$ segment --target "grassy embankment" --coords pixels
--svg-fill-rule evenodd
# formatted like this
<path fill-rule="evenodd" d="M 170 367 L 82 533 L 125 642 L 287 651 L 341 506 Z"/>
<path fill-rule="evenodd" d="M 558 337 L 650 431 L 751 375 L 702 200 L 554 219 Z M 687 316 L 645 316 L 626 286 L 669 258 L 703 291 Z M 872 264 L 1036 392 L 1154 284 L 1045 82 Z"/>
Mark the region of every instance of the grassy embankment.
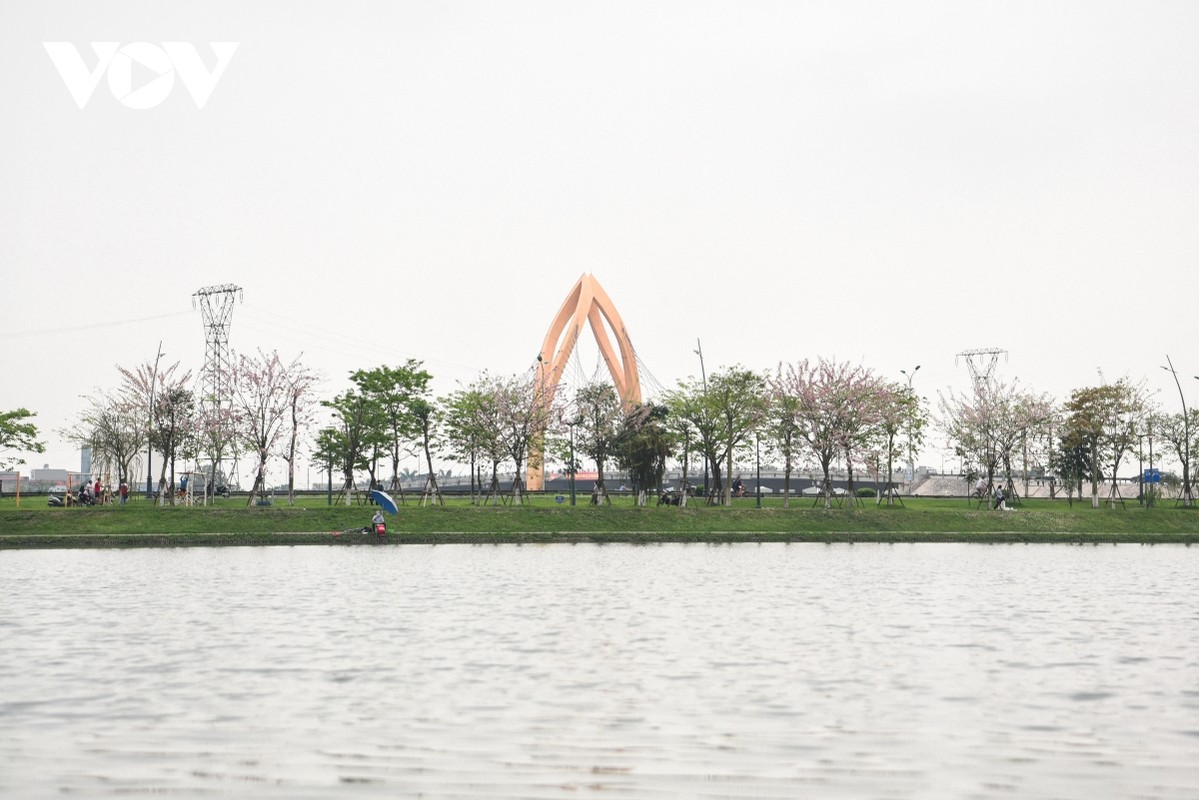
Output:
<path fill-rule="evenodd" d="M 1032 500 L 1009 512 L 990 511 L 962 499 L 906 498 L 902 507 L 876 507 L 873 502 L 828 511 L 813 507 L 810 499 L 794 500 L 787 510 L 776 497 L 767 499 L 759 510 L 752 499 L 740 500 L 731 508 L 693 506 L 635 508 L 628 498 L 619 498 L 609 507 L 559 505 L 552 497 L 540 496 L 524 507 L 477 507 L 456 499 L 443 508 L 406 505 L 397 517 L 388 516 L 388 543 L 607 542 L 867 541 L 905 542 L 909 541 L 1199 543 L 1199 509 L 1176 508 L 1171 501 L 1152 509 L 1140 508 L 1133 499 L 1124 509 L 1091 509 L 1088 503 Z M 48 509 L 43 496 L 23 497 L 19 510 L 10 496 L 0 500 L 0 549 L 27 548 L 375 543 L 375 537 L 356 534 L 333 536 L 333 532 L 364 526 L 373 512 L 373 506 L 327 506 L 324 497 L 306 497 L 289 507 L 284 500 L 272 507 L 248 508 L 236 497 L 209 507 L 156 507 L 138 497 L 124 507 Z"/>

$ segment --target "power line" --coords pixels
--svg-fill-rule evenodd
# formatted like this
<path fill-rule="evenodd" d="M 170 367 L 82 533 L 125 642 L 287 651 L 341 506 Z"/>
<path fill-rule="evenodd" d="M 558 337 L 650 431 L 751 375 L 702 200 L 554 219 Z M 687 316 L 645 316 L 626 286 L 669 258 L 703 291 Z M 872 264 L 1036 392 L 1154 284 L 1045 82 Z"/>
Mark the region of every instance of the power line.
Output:
<path fill-rule="evenodd" d="M 245 310 L 267 328 L 249 325 L 251 329 L 293 342 L 306 351 L 318 350 L 339 355 L 359 355 L 367 351 L 390 358 L 412 358 L 428 365 L 438 365 L 469 372 L 482 372 L 484 368 L 441 359 L 424 357 L 413 353 L 375 344 L 371 340 L 308 324 L 295 325 L 292 318 L 250 306 Z M 299 339 L 279 335 L 276 329 L 290 331 L 303 337 Z"/>
<path fill-rule="evenodd" d="M 45 335 L 60 333 L 108 328 L 189 315 L 189 311 L 180 311 L 171 313 L 118 321 L 113 321 L 73 326 L 58 326 L 54 328 L 0 333 L 0 338 L 13 338 L 26 336 Z"/>

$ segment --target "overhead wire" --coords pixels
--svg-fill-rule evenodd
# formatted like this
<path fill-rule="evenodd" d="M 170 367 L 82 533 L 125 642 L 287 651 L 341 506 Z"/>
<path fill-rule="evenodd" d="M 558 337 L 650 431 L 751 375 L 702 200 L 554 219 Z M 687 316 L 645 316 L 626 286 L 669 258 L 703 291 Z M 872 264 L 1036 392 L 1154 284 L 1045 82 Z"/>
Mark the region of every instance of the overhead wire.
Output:
<path fill-rule="evenodd" d="M 319 350 L 337 355 L 350 356 L 361 355 L 364 351 L 382 356 L 406 359 L 412 358 L 426 364 L 443 366 L 472 373 L 482 372 L 484 368 L 441 359 L 420 356 L 411 352 L 378 344 L 370 340 L 310 324 L 296 325 L 292 319 L 261 308 L 251 306 L 248 310 L 252 319 L 256 318 L 260 325 L 270 326 L 270 330 L 250 323 L 245 326 L 259 332 L 279 336 L 277 329 L 303 335 L 303 339 L 283 337 L 305 349 Z"/>
<path fill-rule="evenodd" d="M 0 339 L 27 336 L 48 335 L 58 333 L 102 329 L 184 316 L 194 313 L 190 311 L 175 312 L 125 320 L 117 320 L 70 326 L 59 326 L 44 329 L 20 331 L 9 331 L 0 333 Z"/>

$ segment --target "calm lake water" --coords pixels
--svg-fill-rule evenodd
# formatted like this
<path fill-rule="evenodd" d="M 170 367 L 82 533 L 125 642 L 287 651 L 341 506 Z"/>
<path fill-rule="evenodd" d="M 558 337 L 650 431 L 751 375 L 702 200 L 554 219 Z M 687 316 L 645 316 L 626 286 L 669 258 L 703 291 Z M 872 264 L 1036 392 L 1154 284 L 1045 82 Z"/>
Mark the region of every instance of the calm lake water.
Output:
<path fill-rule="evenodd" d="M 1199 798 L 1199 548 L 1161 546 L 773 545 L 548 545 L 260 548 L 0 552 L 0 797 L 163 795 L 179 797 L 679 798 Z"/>

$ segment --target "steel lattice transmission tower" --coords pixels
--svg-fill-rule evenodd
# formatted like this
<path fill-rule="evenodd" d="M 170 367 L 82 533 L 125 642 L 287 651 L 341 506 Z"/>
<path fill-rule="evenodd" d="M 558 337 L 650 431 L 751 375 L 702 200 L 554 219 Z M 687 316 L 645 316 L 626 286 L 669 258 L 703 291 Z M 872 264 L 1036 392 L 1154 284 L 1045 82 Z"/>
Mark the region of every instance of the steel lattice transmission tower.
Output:
<path fill-rule="evenodd" d="M 1007 357 L 1007 351 L 999 348 L 979 348 L 962 351 L 955 358 L 955 365 L 958 359 L 965 358 L 973 385 L 977 388 L 980 383 L 985 383 L 989 381 L 995 369 L 1000 355 Z"/>
<path fill-rule="evenodd" d="M 236 300 L 242 299 L 242 287 L 230 284 L 202 288 L 193 294 L 193 307 L 199 304 L 205 329 L 206 343 L 205 363 L 200 376 L 201 388 L 200 406 L 205 417 L 210 420 L 223 420 L 224 416 L 219 411 L 231 408 L 232 398 L 227 396 L 228 387 L 224 385 L 224 377 L 232 366 L 232 359 L 229 341 L 233 309 Z M 210 439 L 214 452 L 210 453 L 214 475 L 219 470 L 225 444 L 231 437 L 231 431 L 211 430 L 206 438 Z"/>
<path fill-rule="evenodd" d="M 206 335 L 206 348 L 205 363 L 201 375 L 203 400 L 219 406 L 224 401 L 221 377 L 231 365 L 231 355 L 229 342 L 232 314 L 235 300 L 241 298 L 242 287 L 230 284 L 202 288 L 193 294 L 193 308 L 199 303 Z"/>

